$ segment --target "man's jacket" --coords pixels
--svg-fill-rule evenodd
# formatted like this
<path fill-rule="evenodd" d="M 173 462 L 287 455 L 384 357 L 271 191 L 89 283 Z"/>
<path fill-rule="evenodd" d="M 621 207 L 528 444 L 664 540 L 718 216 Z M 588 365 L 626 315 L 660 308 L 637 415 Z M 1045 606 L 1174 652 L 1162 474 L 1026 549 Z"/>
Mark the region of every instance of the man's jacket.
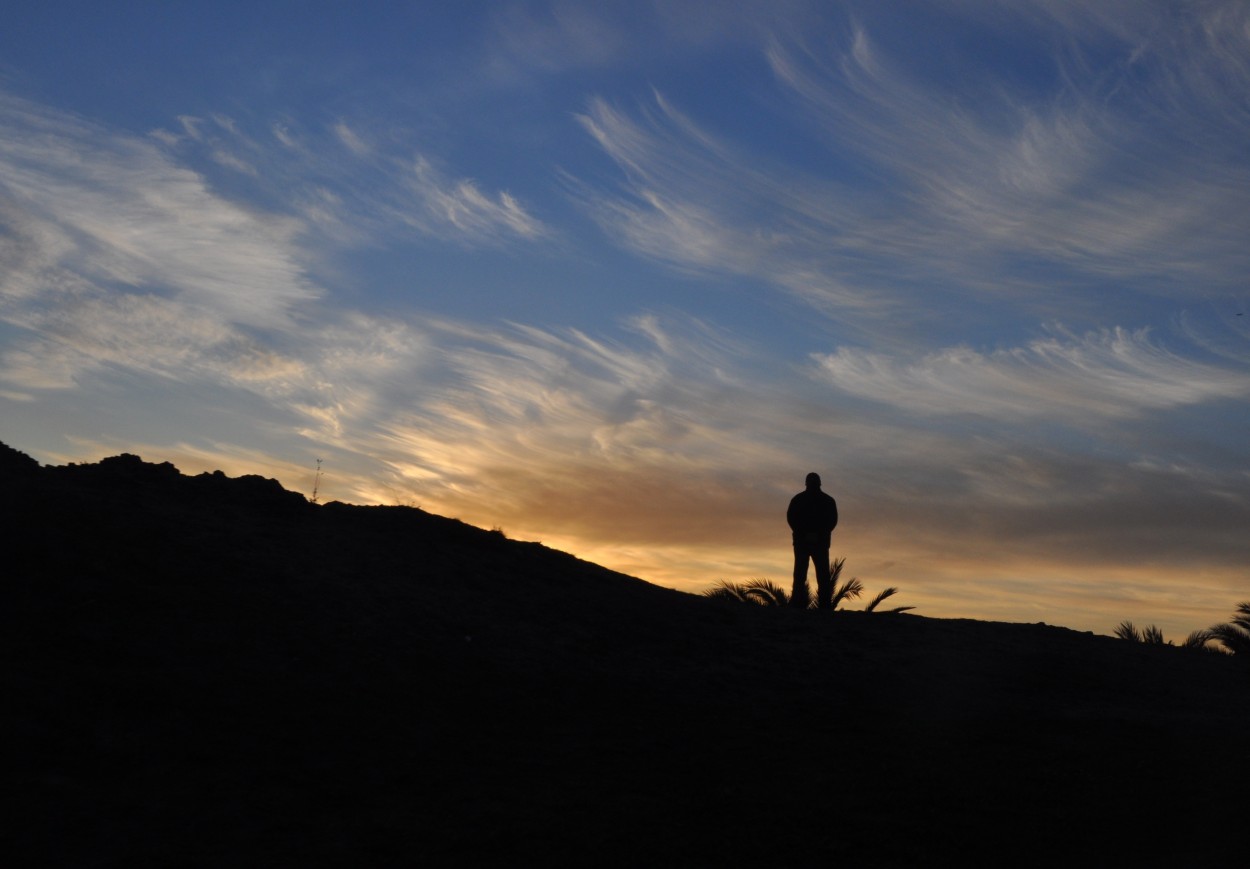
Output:
<path fill-rule="evenodd" d="M 794 544 L 818 545 L 827 549 L 830 545 L 832 532 L 838 522 L 838 513 L 835 499 L 818 488 L 804 490 L 792 498 L 787 511 L 787 521 L 793 533 Z"/>

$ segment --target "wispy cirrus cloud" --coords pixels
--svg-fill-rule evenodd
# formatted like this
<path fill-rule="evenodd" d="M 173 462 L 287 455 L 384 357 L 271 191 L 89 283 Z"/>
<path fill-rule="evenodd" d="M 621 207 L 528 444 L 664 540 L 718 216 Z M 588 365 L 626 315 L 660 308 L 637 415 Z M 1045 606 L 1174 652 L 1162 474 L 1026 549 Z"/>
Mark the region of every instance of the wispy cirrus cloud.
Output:
<path fill-rule="evenodd" d="M 220 312 L 226 319 L 253 326 L 270 327 L 286 325 L 293 309 L 318 297 L 322 291 L 307 278 L 298 249 L 301 222 L 280 214 L 254 212 L 213 194 L 200 176 L 168 160 L 156 145 L 0 94 L 0 122 L 6 133 L 0 140 L 0 192 L 7 231 L 22 253 L 10 262 L 1 291 L 7 300 L 28 299 L 63 288 L 122 286 L 174 297 Z"/>
<path fill-rule="evenodd" d="M 660 56 L 679 56 L 704 49 L 755 43 L 761 35 L 776 27 L 794 28 L 813 11 L 809 0 L 772 0 L 766 4 L 747 0 L 684 0 L 680 3 L 607 0 L 590 5 L 566 0 L 541 4 L 508 4 L 491 16 L 481 67 L 493 83 L 513 88 L 538 76 L 550 76 L 575 71 L 650 65 Z"/>
<path fill-rule="evenodd" d="M 413 194 L 412 208 L 400 207 L 397 216 L 406 223 L 429 235 L 454 241 L 488 243 L 496 239 L 512 237 L 532 241 L 548 235 L 550 229 L 525 209 L 514 196 L 503 190 L 492 196 L 483 193 L 478 183 L 469 178 L 451 179 L 424 156 L 418 155 L 412 161 L 409 171 L 401 175 L 405 188 Z"/>
<path fill-rule="evenodd" d="M 17 320 L 32 336 L 1 355 L 0 377 L 24 389 L 67 389 L 82 385 L 84 378 L 108 366 L 178 380 L 201 377 L 256 383 L 290 375 L 299 363 L 276 355 L 211 311 L 153 295 L 118 293 L 65 300 L 58 307 L 34 309 Z"/>
<path fill-rule="evenodd" d="M 578 121 L 626 175 L 619 191 L 576 184 L 575 194 L 597 224 L 618 244 L 681 269 L 753 277 L 797 293 L 823 307 L 878 309 L 893 296 L 878 283 L 882 265 L 871 240 L 874 234 L 863 217 L 863 202 L 856 192 L 832 179 L 814 178 L 780 166 L 757 165 L 752 156 L 704 129 L 657 92 L 653 104 L 642 109 L 637 120 L 603 100 L 594 100 Z"/>
<path fill-rule="evenodd" d="M 855 29 L 845 49 L 815 51 L 794 43 L 773 42 L 767 54 L 776 76 L 797 96 L 831 147 L 850 150 L 886 177 L 909 217 L 923 254 L 952 274 L 970 278 L 945 252 L 953 250 L 981 268 L 1011 256 L 1038 258 L 1069 270 L 1064 279 L 1115 275 L 1149 281 L 1156 291 L 1191 293 L 1194 279 L 1227 290 L 1227 274 L 1245 266 L 1246 250 L 1237 240 L 1250 232 L 1242 195 L 1250 176 L 1235 144 L 1249 132 L 1247 113 L 1235 96 L 1248 84 L 1246 10 L 1224 4 L 1216 15 L 1180 23 L 1164 41 L 1156 35 L 1169 22 L 1164 8 L 1132 16 L 1139 34 L 1118 33 L 1119 47 L 1098 46 L 1101 75 L 1064 68 L 1094 61 L 1086 47 L 1055 69 L 1052 85 L 1039 93 L 1001 87 L 988 73 L 980 83 L 961 80 L 957 88 L 907 70 L 865 29 Z M 1084 34 L 1071 23 L 1064 31 L 1075 41 Z"/>
<path fill-rule="evenodd" d="M 249 136 L 228 116 L 182 117 L 174 129 L 143 138 L 110 129 L 6 95 L 0 99 L 0 263 L 0 316 L 21 330 L 0 359 L 0 371 L 16 397 L 28 398 L 31 390 L 72 390 L 112 367 L 158 377 L 217 382 L 285 402 L 318 425 L 341 429 L 361 397 L 376 390 L 335 390 L 333 383 L 387 376 L 386 354 L 405 355 L 392 326 L 325 304 L 328 291 L 311 277 L 324 253 L 316 243 L 330 236 L 345 244 L 366 243 L 368 224 L 385 225 L 391 234 L 413 228 L 429 236 L 471 246 L 509 238 L 538 239 L 547 229 L 505 192 L 490 197 L 469 179 L 453 180 L 420 155 L 409 165 L 377 149 L 341 122 L 331 135 L 341 143 L 340 154 L 319 152 L 292 131 L 270 146 Z M 258 165 L 266 170 L 257 191 L 282 190 L 266 211 L 218 194 L 202 171 L 191 170 L 179 156 L 190 154 L 254 182 Z M 393 172 L 375 198 L 352 190 L 351 177 L 368 163 L 376 173 Z M 294 335 L 320 335 L 302 347 Z M 338 173 L 346 158 L 362 164 Z"/>
<path fill-rule="evenodd" d="M 640 541 L 646 534 L 706 536 L 732 512 L 717 519 L 704 510 L 676 520 L 675 503 L 691 504 L 712 494 L 730 467 L 742 466 L 748 454 L 754 463 L 782 463 L 785 449 L 753 436 L 768 415 L 740 366 L 731 364 L 731 347 L 742 346 L 696 322 L 665 325 L 652 316 L 633 322 L 629 342 L 605 340 L 574 331 L 563 334 L 518 325 L 503 331 L 451 328 L 438 342 L 450 374 L 444 383 L 425 390 L 385 425 L 387 449 L 398 478 L 455 513 L 491 511 L 496 521 L 554 533 L 594 536 L 605 533 Z"/>
<path fill-rule="evenodd" d="M 860 26 L 828 43 L 779 35 L 764 52 L 781 89 L 793 99 L 788 110 L 776 109 L 788 133 L 826 151 L 822 173 L 775 164 L 684 114 L 663 95 L 631 113 L 598 98 L 578 120 L 624 175 L 620 188 L 578 186 L 578 197 L 608 236 L 626 248 L 684 269 L 749 276 L 796 293 L 844 325 L 870 326 L 882 337 L 882 314 L 905 326 L 918 318 L 901 314 L 916 304 L 968 305 L 983 300 L 1024 305 L 1017 313 L 1046 319 L 1080 314 L 1088 323 L 1105 304 L 1103 289 L 1132 283 L 1134 295 L 1175 299 L 1212 298 L 1238 290 L 1234 276 L 1250 268 L 1250 217 L 1244 201 L 1250 173 L 1238 147 L 1247 131 L 1244 107 L 1236 108 L 1245 78 L 1245 14 L 1225 5 L 1208 19 L 1186 22 L 1167 39 L 1112 49 L 1077 44 L 1067 65 L 1099 65 L 1099 75 L 1061 68 L 1030 88 L 1010 88 L 989 73 L 953 84 L 909 67 L 891 53 L 890 37 Z M 1149 31 L 1151 15 L 1136 15 L 1137 28 Z M 1167 17 L 1155 7 L 1156 25 Z"/>
<path fill-rule="evenodd" d="M 634 44 L 626 32 L 626 23 L 609 4 L 588 5 L 557 2 L 540 11 L 512 4 L 494 15 L 490 32 L 490 67 L 500 79 L 513 79 L 529 70 L 550 73 L 571 68 L 604 66 L 618 62 L 629 53 Z"/>
<path fill-rule="evenodd" d="M 340 118 L 324 130 L 309 129 L 293 122 L 274 121 L 263 135 L 254 135 L 226 116 L 207 118 L 180 117 L 182 132 L 154 131 L 153 137 L 180 153 L 197 154 L 223 167 L 254 177 L 254 192 L 278 203 L 304 222 L 305 228 L 343 245 L 375 245 L 413 231 L 426 238 L 467 247 L 493 247 L 515 242 L 537 242 L 550 236 L 553 230 L 508 190 L 489 191 L 478 180 L 456 174 L 416 142 L 396 142 L 396 136 L 369 135 L 357 125 Z"/>
<path fill-rule="evenodd" d="M 1039 418 L 1097 427 L 1109 419 L 1124 419 L 1216 401 L 1235 401 L 1250 398 L 1250 374 L 1243 369 L 1202 362 L 1172 352 L 1152 340 L 1148 330 L 1129 331 L 1120 328 L 1078 336 L 1061 332 L 1017 348 L 981 352 L 968 347 L 945 348 L 911 361 L 847 348 L 814 357 L 819 377 L 844 392 L 923 416 L 969 414 L 1006 421 Z"/>

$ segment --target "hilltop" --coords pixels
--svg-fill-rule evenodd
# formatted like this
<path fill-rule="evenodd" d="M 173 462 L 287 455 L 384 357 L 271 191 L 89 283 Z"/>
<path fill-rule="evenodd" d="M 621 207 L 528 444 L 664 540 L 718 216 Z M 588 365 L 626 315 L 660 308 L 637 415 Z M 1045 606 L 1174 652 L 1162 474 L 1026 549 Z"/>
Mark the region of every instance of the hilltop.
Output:
<path fill-rule="evenodd" d="M 0 502 L 8 559 L 2 594 L 9 788 L 23 803 L 5 838 L 16 865 L 106 866 L 627 865 L 717 866 L 896 865 L 999 862 L 1010 865 L 1189 865 L 1241 855 L 1250 768 L 1250 673 L 1233 658 L 1131 643 L 1058 627 L 891 614 L 797 612 L 727 604 L 655 586 L 556 551 L 412 508 L 316 504 L 260 476 L 190 475 L 125 454 L 93 464 L 46 467 L 0 444 Z"/>

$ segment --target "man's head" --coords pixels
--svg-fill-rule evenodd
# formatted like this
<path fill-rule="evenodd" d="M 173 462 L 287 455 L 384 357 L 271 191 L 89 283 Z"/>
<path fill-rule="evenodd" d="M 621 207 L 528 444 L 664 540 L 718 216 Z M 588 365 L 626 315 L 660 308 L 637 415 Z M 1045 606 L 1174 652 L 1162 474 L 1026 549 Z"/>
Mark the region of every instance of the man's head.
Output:
<path fill-rule="evenodd" d="M 808 473 L 805 479 L 805 484 L 808 489 L 819 489 L 821 485 L 821 478 L 816 472 Z"/>

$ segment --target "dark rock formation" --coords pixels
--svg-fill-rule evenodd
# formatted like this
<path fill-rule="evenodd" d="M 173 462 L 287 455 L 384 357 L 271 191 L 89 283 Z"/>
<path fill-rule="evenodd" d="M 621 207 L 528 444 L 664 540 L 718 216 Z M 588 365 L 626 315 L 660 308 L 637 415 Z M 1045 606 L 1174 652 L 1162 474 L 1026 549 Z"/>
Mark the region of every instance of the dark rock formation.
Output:
<path fill-rule="evenodd" d="M 39 465 L 33 458 L 5 444 L 0 443 L 0 481 L 32 477 L 39 471 Z"/>

